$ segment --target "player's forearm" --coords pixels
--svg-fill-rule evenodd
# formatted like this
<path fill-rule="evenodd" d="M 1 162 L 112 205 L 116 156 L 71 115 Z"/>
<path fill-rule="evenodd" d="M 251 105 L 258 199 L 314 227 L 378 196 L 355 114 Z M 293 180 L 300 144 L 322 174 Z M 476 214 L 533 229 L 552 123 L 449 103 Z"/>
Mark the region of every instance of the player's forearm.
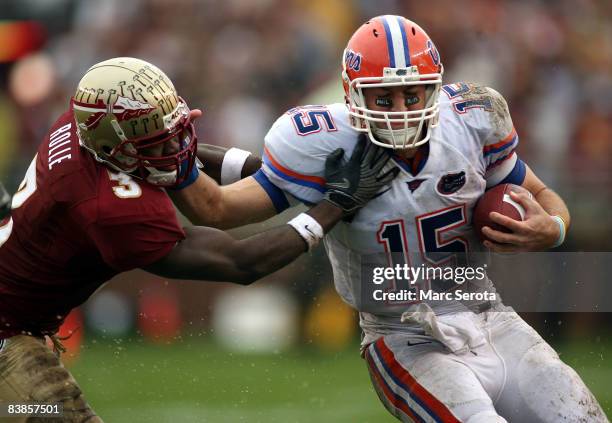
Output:
<path fill-rule="evenodd" d="M 223 199 L 223 194 L 220 186 L 211 178 L 204 173 L 200 172 L 198 179 L 191 185 L 179 191 L 167 191 L 173 202 L 182 214 L 189 219 L 191 223 L 202 226 L 219 227 L 220 223 L 224 221 L 226 208 Z"/>
<path fill-rule="evenodd" d="M 219 186 L 208 175 L 201 174 L 197 181 L 190 186 L 178 192 L 170 192 L 171 197 L 178 208 L 193 224 L 212 227 L 219 229 L 228 229 L 265 220 L 276 214 L 276 210 L 268 195 L 254 178 L 249 177 L 227 186 Z"/>
<path fill-rule="evenodd" d="M 263 232 L 239 241 L 238 249 L 241 253 L 237 260 L 237 264 L 240 269 L 248 269 L 250 277 L 246 280 L 250 283 L 283 267 L 294 260 L 308 249 L 308 243 L 293 226 L 286 225 Z M 323 233 L 327 233 L 343 216 L 342 210 L 326 201 L 322 201 L 306 213 L 320 225 Z"/>
<path fill-rule="evenodd" d="M 338 207 L 334 205 L 327 201 L 322 201 L 310 209 L 306 213 L 315 219 L 321 226 L 324 232 L 325 233 L 329 232 L 338 221 L 342 219 L 343 215 L 343 211 Z"/>
<path fill-rule="evenodd" d="M 571 217 L 568 209 L 562 198 L 554 191 L 548 188 L 544 188 L 534 195 L 535 199 L 550 216 L 560 216 L 563 220 L 568 230 Z"/>
<path fill-rule="evenodd" d="M 522 186 L 532 193 L 534 198 L 549 215 L 554 216 L 558 216 L 562 218 L 565 224 L 565 229 L 568 230 L 570 223 L 570 216 L 568 208 L 562 198 L 552 190 L 545 185 L 534 173 L 529 166 L 526 166 L 526 175 Z"/>
<path fill-rule="evenodd" d="M 297 232 L 287 224 L 242 240 L 236 240 L 231 235 L 216 229 L 199 226 L 185 227 L 185 239 L 177 244 L 169 254 L 160 260 L 143 268 L 154 274 L 167 278 L 208 281 L 231 282 L 246 285 L 281 268 L 306 251 L 306 244 Z"/>
<path fill-rule="evenodd" d="M 241 150 L 232 152 L 225 148 L 201 143 L 198 147 L 198 157 L 204 164 L 203 171 L 193 184 L 179 191 L 168 192 L 178 209 L 194 224 L 222 229 L 227 229 L 263 220 L 271 216 L 266 204 L 254 206 L 244 202 L 245 188 L 241 185 L 237 186 L 227 185 L 222 187 L 218 184 L 222 181 L 228 183 L 246 178 L 257 171 L 261 166 L 260 158 Z"/>
<path fill-rule="evenodd" d="M 157 262 L 147 266 L 146 270 L 163 277 L 182 279 L 213 281 L 226 281 L 247 285 L 285 266 L 307 250 L 309 244 L 304 237 L 303 232 L 288 224 L 252 236 L 242 240 L 236 240 L 223 231 L 207 227 L 193 226 L 185 228 L 186 239 L 177 244 L 167 256 Z M 342 210 L 324 201 L 309 211 L 309 223 L 313 224 L 314 232 L 321 236 L 342 218 Z M 321 231 L 316 231 L 318 225 Z"/>

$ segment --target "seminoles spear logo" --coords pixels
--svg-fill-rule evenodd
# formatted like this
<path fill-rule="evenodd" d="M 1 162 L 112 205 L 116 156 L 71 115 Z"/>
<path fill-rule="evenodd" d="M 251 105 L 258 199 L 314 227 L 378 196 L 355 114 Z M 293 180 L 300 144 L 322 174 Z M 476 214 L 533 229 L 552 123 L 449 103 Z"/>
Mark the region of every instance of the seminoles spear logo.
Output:
<path fill-rule="evenodd" d="M 146 103 L 120 96 L 118 96 L 116 102 L 108 105 L 104 104 L 103 100 L 99 99 L 95 105 L 79 102 L 75 100 L 73 104 L 74 109 L 79 111 L 90 112 L 91 114 L 82 125 L 87 130 L 91 130 L 96 128 L 100 122 L 107 114 L 112 113 L 116 117 L 119 122 L 135 118 L 144 115 L 149 114 L 154 107 Z"/>

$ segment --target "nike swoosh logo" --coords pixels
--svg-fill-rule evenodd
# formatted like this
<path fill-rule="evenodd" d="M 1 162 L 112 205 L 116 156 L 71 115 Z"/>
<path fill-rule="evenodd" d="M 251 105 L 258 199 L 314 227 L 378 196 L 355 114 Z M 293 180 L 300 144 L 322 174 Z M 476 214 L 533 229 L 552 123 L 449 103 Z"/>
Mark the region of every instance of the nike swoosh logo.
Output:
<path fill-rule="evenodd" d="M 308 232 L 314 236 L 314 234 L 312 230 L 311 231 L 308 224 L 304 226 L 304 229 Z"/>
<path fill-rule="evenodd" d="M 340 183 L 328 183 L 327 185 L 330 187 L 342 189 L 346 189 L 350 187 L 350 183 L 347 178 L 343 178 L 343 181 Z"/>
<path fill-rule="evenodd" d="M 425 344 L 429 344 L 433 342 L 429 341 L 427 341 L 411 343 L 410 341 L 407 341 L 406 345 L 409 346 L 413 346 Z"/>

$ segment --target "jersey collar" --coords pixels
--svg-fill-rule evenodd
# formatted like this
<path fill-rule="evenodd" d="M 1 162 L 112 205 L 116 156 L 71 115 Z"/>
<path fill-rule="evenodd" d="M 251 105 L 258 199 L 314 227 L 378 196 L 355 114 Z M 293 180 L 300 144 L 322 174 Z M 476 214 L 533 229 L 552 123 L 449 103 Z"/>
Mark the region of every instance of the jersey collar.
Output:
<path fill-rule="evenodd" d="M 392 156 L 395 162 L 404 170 L 409 173 L 413 176 L 415 176 L 424 168 L 428 158 L 429 154 L 429 142 L 419 147 L 413 158 L 407 159 L 402 158 L 398 155 L 394 153 Z"/>

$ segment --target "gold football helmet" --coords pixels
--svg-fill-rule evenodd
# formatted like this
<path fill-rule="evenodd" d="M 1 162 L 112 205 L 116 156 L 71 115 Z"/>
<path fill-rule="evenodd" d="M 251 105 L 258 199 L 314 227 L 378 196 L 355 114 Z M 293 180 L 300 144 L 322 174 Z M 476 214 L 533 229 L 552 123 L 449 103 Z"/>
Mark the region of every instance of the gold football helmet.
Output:
<path fill-rule="evenodd" d="M 194 165 L 197 140 L 187 104 L 178 95 L 170 79 L 157 67 L 138 58 L 120 57 L 107 60 L 92 66 L 80 81 L 72 102 L 80 143 L 99 161 L 114 169 L 143 179 L 152 184 L 162 186 L 176 186 L 186 178 Z"/>

